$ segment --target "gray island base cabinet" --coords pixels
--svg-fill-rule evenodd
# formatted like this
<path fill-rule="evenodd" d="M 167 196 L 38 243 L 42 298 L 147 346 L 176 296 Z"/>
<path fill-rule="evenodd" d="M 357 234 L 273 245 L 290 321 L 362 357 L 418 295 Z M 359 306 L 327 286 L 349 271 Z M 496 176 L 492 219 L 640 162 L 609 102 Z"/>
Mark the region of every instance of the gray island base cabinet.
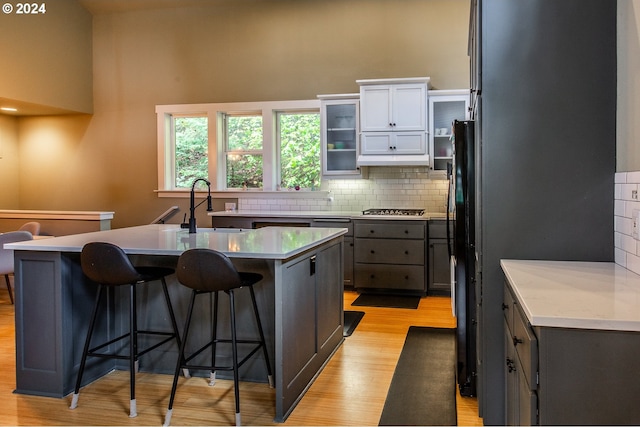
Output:
<path fill-rule="evenodd" d="M 505 339 L 505 425 L 640 425 L 640 276 L 612 263 L 502 260 L 501 265 L 506 277 L 503 304 Z"/>
<path fill-rule="evenodd" d="M 174 266 L 180 253 L 190 248 L 203 247 L 219 250 L 228 255 L 239 270 L 260 272 L 265 278 L 254 287 L 275 374 L 275 421 L 284 422 L 313 381 L 343 341 L 343 238 L 346 228 L 318 228 L 272 227 L 247 231 L 202 229 L 191 235 L 173 225 L 149 225 L 68 236 L 11 245 L 15 251 L 16 281 L 16 393 L 62 398 L 72 392 L 96 288 L 84 278 L 79 263 L 81 247 L 89 241 L 107 241 L 120 245 L 136 263 Z M 160 287 L 152 285 L 138 291 L 140 328 L 168 327 L 169 323 Z M 98 339 L 118 334 L 127 329 L 126 296 L 116 289 L 107 298 L 106 307 L 110 313 L 106 320 L 97 326 Z M 140 360 L 139 371 L 173 374 L 177 359 L 178 345 L 170 344 L 149 353 Z M 210 335 L 210 306 L 203 298 L 194 317 L 202 323 L 191 330 L 189 346 L 196 350 Z M 190 292 L 170 275 L 169 288 L 180 331 L 184 323 Z M 257 333 L 250 309 L 250 298 L 242 292 L 237 297 L 239 334 L 250 338 Z M 121 361 L 93 359 L 88 361 L 84 386 L 114 369 L 128 369 Z M 253 357 L 240 372 L 241 380 L 267 382 L 264 358 Z M 226 296 L 222 296 L 220 320 L 226 318 Z M 229 358 L 230 349 L 221 347 L 219 358 Z M 196 376 L 208 376 L 207 372 L 192 372 Z"/>

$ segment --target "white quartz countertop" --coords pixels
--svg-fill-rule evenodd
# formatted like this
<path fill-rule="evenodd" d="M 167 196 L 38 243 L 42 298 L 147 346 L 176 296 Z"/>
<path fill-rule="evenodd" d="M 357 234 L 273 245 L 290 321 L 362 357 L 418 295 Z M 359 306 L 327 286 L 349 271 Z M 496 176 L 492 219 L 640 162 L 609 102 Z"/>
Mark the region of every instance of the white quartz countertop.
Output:
<path fill-rule="evenodd" d="M 208 248 L 220 251 L 233 258 L 282 259 L 289 258 L 346 233 L 347 228 L 310 228 L 288 227 L 267 227 L 255 230 L 198 228 L 197 233 L 192 234 L 174 224 L 155 224 L 135 227 L 124 228 L 57 237 L 46 239 L 5 244 L 5 248 L 17 250 L 36 251 L 79 252 L 87 242 L 101 241 L 116 244 L 129 254 L 164 255 L 179 255 L 186 250 L 194 248 Z"/>
<path fill-rule="evenodd" d="M 532 326 L 631 331 L 640 331 L 640 276 L 614 263 L 602 262 L 548 261 L 521 260 L 501 260 L 501 267 L 519 303 Z"/>
<path fill-rule="evenodd" d="M 260 218 L 267 217 L 272 218 L 276 217 L 289 218 L 308 218 L 321 220 L 346 218 L 353 219 L 391 219 L 413 220 L 446 219 L 446 213 L 442 212 L 425 212 L 423 216 L 400 215 L 365 215 L 360 211 L 274 211 L 252 210 L 237 210 L 235 211 L 219 211 L 207 213 L 210 216 L 235 217 L 245 217 Z"/>
<path fill-rule="evenodd" d="M 25 218 L 32 219 L 57 219 L 90 220 L 94 220 L 113 219 L 114 212 L 106 211 L 60 211 L 38 210 L 0 210 L 0 218 L 16 218 L 21 219 Z"/>

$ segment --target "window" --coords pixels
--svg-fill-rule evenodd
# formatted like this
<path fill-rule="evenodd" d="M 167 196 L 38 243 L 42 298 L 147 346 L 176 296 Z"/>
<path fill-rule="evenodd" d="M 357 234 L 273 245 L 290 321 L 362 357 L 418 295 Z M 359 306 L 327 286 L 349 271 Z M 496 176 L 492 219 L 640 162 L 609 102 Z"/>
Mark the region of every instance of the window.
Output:
<path fill-rule="evenodd" d="M 184 116 L 173 116 L 173 136 L 175 148 L 175 175 L 173 184 L 173 188 L 188 188 L 196 178 L 207 176 L 208 166 L 208 125 L 206 116 L 198 116 L 194 117 Z"/>
<path fill-rule="evenodd" d="M 317 189 L 320 185 L 320 115 L 316 112 L 282 112 L 277 114 L 278 120 L 277 132 L 280 157 L 280 187 L 285 188 L 296 188 Z"/>
<path fill-rule="evenodd" d="M 188 190 L 195 178 L 207 178 L 212 183 L 212 190 L 222 191 L 227 190 L 274 191 L 287 188 L 319 189 L 321 172 L 320 161 L 320 100 L 301 100 L 246 103 L 165 105 L 156 107 L 158 122 L 158 192 Z"/>
<path fill-rule="evenodd" d="M 226 174 L 226 189 L 263 188 L 263 128 L 261 115 L 231 115 L 223 114 L 224 123 Z"/>

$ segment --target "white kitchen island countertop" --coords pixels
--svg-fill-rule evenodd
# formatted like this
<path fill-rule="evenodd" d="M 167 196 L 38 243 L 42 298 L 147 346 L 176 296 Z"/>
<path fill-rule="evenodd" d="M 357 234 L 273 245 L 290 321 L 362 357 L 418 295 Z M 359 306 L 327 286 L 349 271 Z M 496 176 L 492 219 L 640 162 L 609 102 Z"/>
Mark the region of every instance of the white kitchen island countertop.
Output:
<path fill-rule="evenodd" d="M 501 260 L 501 266 L 512 290 L 532 326 L 592 329 L 599 330 L 640 331 L 640 276 L 615 263 L 603 262 L 549 261 L 527 260 Z"/>
<path fill-rule="evenodd" d="M 219 211 L 207 213 L 210 217 L 250 217 L 254 218 L 269 217 L 280 217 L 289 218 L 287 217 L 308 218 L 322 220 L 331 218 L 368 219 L 420 220 L 437 219 L 445 219 L 447 213 L 441 212 L 425 212 L 423 216 L 403 215 L 364 215 L 362 211 L 277 211 L 255 210 L 236 210 L 234 211 Z"/>
<path fill-rule="evenodd" d="M 6 244 L 4 248 L 31 251 L 80 252 L 85 243 L 99 241 L 108 242 L 118 245 L 128 254 L 160 255 L 179 255 L 186 250 L 194 248 L 210 248 L 224 253 L 231 258 L 286 259 L 301 253 L 309 249 L 346 233 L 347 228 L 310 228 L 288 227 L 268 227 L 252 230 L 198 228 L 196 234 L 189 234 L 188 229 L 181 229 L 177 224 L 154 224 L 141 226 L 94 232 Z"/>

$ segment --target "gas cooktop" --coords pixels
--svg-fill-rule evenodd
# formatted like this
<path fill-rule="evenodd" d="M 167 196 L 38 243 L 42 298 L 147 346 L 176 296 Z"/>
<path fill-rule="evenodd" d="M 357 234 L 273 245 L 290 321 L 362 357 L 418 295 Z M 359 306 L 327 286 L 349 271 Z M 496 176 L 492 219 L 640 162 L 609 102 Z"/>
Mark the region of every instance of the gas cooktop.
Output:
<path fill-rule="evenodd" d="M 425 211 L 424 209 L 391 209 L 376 208 L 372 209 L 368 209 L 363 211 L 363 215 L 377 215 L 410 216 L 423 216 Z"/>

